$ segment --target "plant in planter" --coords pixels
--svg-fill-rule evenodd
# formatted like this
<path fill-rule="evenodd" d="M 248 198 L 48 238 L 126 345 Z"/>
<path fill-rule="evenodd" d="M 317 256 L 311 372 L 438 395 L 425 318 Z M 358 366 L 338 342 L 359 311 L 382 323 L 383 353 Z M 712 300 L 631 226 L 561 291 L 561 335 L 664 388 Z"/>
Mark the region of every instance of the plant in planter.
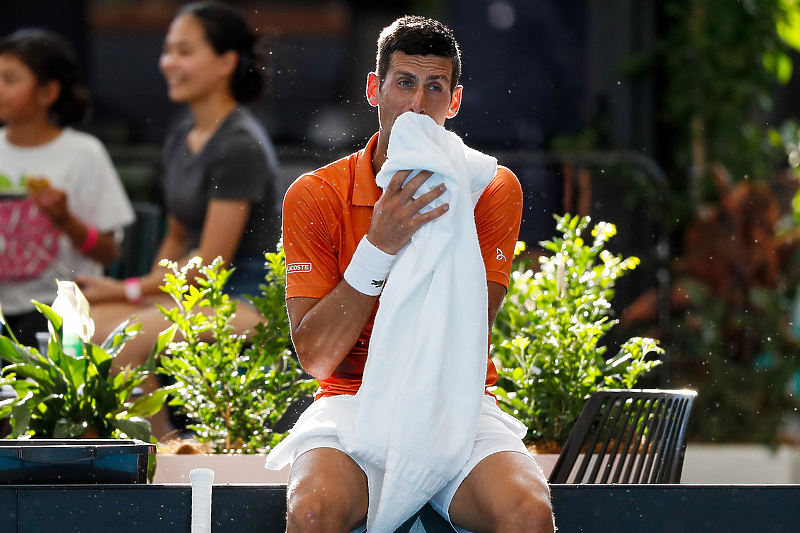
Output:
<path fill-rule="evenodd" d="M 232 271 L 224 268 L 219 258 L 206 266 L 200 266 L 202 259 L 196 258 L 180 269 L 174 262 L 161 262 L 173 271 L 166 275 L 163 290 L 172 296 L 177 307 L 161 310 L 183 337 L 183 341 L 170 343 L 160 371 L 176 379 L 176 385 L 168 387 L 173 396 L 170 405 L 176 405 L 191 421 L 189 428 L 196 432 L 196 440 L 209 446 L 214 453 L 252 453 L 267 452 L 285 436 L 285 432 L 275 431 L 275 425 L 296 400 L 310 394 L 314 386 L 313 380 L 307 378 L 299 364 L 292 356 L 288 324 L 283 298 L 285 266 L 281 248 L 277 253 L 266 254 L 269 270 L 261 297 L 251 299 L 266 318 L 248 344 L 244 336 L 233 333 L 231 322 L 238 303 L 222 291 Z M 197 287 L 186 284 L 187 272 L 198 267 L 202 276 L 197 276 Z"/>
<path fill-rule="evenodd" d="M 590 218 L 572 217 L 568 214 L 557 218 L 557 228 L 564 236 L 540 244 L 553 255 L 539 258 L 540 271 L 530 269 L 531 260 L 522 261 L 518 270 L 513 272 L 505 304 L 498 314 L 492 334 L 492 352 L 498 371 L 497 395 L 500 407 L 526 424 L 528 432 L 524 440 L 528 445 L 536 445 L 538 452 L 554 451 L 564 443 L 589 395 L 600 388 L 633 388 L 639 377 L 661 362 L 647 359 L 648 354 L 664 352 L 654 339 L 635 337 L 624 343 L 617 355 L 607 360 L 603 357 L 607 348 L 599 344 L 603 335 L 618 322 L 610 317 L 615 281 L 627 271 L 636 267 L 639 259 L 616 256 L 604 249 L 606 242 L 617 233 L 614 225 L 600 222 L 591 231 L 593 242 L 586 244 L 583 237 L 590 223 Z M 524 243 L 518 243 L 516 256 L 524 249 Z"/>
<path fill-rule="evenodd" d="M 153 443 L 149 422 L 145 418 L 160 410 L 167 393 L 162 389 L 134 399 L 134 391 L 155 368 L 155 355 L 169 342 L 169 332 L 161 335 L 148 361 L 137 367 L 129 367 L 112 374 L 113 359 L 131 338 L 138 334 L 141 326 L 127 321 L 119 326 L 101 346 L 90 343 L 87 335 L 80 339 L 79 353 L 75 354 L 70 350 L 75 348 L 64 333 L 63 320 L 50 306 L 34 302 L 39 311 L 44 314 L 50 323 L 51 332 L 46 353 L 40 353 L 38 349 L 19 344 L 12 331 L 0 337 L 0 358 L 9 363 L 2 371 L 0 383 L 14 389 L 16 397 L 0 402 L 0 418 L 10 417 L 12 429 L 11 437 L 56 438 L 132 438 Z M 6 327 L 5 320 L 0 312 L 0 321 Z"/>
<path fill-rule="evenodd" d="M 797 176 L 781 174 L 769 185 L 758 182 L 741 182 L 734 184 L 723 167 L 716 166 L 715 179 L 719 200 L 705 208 L 686 228 L 682 253 L 672 264 L 673 286 L 670 302 L 674 334 L 671 346 L 671 369 L 676 385 L 690 387 L 699 391 L 690 426 L 690 438 L 706 442 L 744 442 L 777 445 L 783 438 L 787 420 L 796 414 L 800 404 L 796 389 L 799 368 L 800 332 L 798 327 L 800 268 L 800 228 L 792 216 L 800 214 Z M 656 332 L 654 296 L 645 294 L 623 313 L 623 325 L 652 328 Z"/>

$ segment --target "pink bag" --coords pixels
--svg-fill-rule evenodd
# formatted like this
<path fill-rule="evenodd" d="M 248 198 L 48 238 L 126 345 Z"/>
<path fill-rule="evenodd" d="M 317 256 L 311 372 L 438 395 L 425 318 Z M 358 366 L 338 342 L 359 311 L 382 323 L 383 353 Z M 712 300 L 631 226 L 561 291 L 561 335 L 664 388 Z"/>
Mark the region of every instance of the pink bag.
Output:
<path fill-rule="evenodd" d="M 59 249 L 59 233 L 45 214 L 41 212 L 32 200 L 24 196 L 8 195 L 0 195 L 0 282 L 35 279 L 51 265 L 57 256 Z"/>

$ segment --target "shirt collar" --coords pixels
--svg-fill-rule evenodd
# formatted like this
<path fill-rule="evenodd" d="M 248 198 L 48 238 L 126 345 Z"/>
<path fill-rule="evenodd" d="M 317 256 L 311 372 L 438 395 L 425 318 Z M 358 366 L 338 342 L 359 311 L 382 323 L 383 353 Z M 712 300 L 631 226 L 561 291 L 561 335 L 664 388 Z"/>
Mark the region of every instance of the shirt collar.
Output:
<path fill-rule="evenodd" d="M 352 194 L 352 204 L 358 206 L 374 206 L 382 193 L 381 189 L 376 185 L 376 179 L 372 164 L 372 159 L 377 142 L 379 133 L 375 133 L 364 149 L 358 152 L 357 157 L 354 182 Z"/>

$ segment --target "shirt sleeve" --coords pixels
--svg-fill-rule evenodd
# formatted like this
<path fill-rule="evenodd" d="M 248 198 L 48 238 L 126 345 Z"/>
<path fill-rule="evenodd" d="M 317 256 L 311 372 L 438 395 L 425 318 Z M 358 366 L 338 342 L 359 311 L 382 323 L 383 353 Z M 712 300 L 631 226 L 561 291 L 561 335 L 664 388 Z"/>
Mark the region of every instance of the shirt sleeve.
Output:
<path fill-rule="evenodd" d="M 302 176 L 290 186 L 284 198 L 282 223 L 283 227 L 283 242 L 286 259 L 286 298 L 301 297 L 323 298 L 340 282 L 339 261 L 339 251 L 334 243 L 340 242 L 337 236 L 340 230 L 340 218 L 342 211 L 341 201 L 333 188 L 318 176 L 311 174 L 307 174 Z"/>
<path fill-rule="evenodd" d="M 522 212 L 522 189 L 516 176 L 506 167 L 499 166 L 496 174 L 481 196 L 475 208 L 476 229 L 487 274 L 487 280 L 499 283 L 508 288 L 514 250 L 519 236 Z"/>
<path fill-rule="evenodd" d="M 267 163 L 265 155 L 257 141 L 244 132 L 236 132 L 228 138 L 224 149 L 219 150 L 218 155 L 211 163 L 209 167 L 210 187 L 209 198 L 232 200 L 239 199 L 247 199 L 255 202 L 263 201 L 268 182 L 276 179 Z"/>

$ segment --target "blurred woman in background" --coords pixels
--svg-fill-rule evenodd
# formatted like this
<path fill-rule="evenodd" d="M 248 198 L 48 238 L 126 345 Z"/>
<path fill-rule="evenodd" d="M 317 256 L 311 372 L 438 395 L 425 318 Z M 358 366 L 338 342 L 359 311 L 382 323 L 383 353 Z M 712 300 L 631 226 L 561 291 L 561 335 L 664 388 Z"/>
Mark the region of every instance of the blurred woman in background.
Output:
<path fill-rule="evenodd" d="M 145 276 L 122 281 L 109 278 L 79 278 L 79 284 L 92 306 L 92 315 L 96 323 L 95 340 L 102 341 L 118 324 L 136 314 L 142 324 L 142 334 L 131 341 L 115 360 L 118 367 L 145 362 L 157 336 L 168 324 L 155 304 L 172 306 L 171 299 L 159 289 L 167 270 L 156 263 L 163 258 L 170 259 L 182 266 L 197 255 L 208 265 L 218 256 L 235 269 L 225 291 L 232 296 L 257 295 L 266 273 L 264 253 L 275 250 L 280 234 L 279 212 L 276 199 L 277 161 L 273 147 L 263 127 L 243 105 L 256 99 L 264 87 L 263 69 L 256 55 L 256 37 L 241 14 L 232 7 L 216 2 L 200 2 L 184 5 L 170 25 L 159 64 L 173 102 L 186 104 L 187 114 L 171 128 L 164 146 L 164 173 L 162 185 L 167 215 L 167 229 L 151 271 Z M 252 331 L 262 317 L 248 302 L 241 298 L 233 324 L 238 332 Z M 166 410 L 151 418 L 154 436 L 163 439 L 171 430 Z M 146 393 L 158 386 L 156 379 L 151 376 Z"/>

